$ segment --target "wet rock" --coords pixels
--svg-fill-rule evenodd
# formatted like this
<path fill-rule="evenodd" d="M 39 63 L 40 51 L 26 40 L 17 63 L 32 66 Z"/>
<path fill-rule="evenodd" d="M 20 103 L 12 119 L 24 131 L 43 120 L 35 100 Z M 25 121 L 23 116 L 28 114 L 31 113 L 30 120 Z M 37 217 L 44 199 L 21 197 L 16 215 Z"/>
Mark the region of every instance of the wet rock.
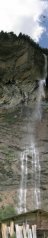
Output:
<path fill-rule="evenodd" d="M 46 88 L 48 88 L 48 76 L 47 74 L 46 81 Z"/>

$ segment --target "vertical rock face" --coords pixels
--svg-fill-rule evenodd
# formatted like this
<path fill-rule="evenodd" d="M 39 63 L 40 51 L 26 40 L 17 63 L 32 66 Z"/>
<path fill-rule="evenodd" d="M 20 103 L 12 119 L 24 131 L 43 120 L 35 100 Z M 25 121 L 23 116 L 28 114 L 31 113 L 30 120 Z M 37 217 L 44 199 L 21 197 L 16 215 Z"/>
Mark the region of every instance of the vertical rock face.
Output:
<path fill-rule="evenodd" d="M 20 186 L 21 188 L 21 193 L 24 196 L 23 201 L 27 207 L 27 210 L 36 209 L 36 197 L 34 202 L 34 197 L 33 198 L 34 191 L 34 187 L 36 193 L 37 181 L 36 184 L 36 188 L 34 185 L 36 180 L 38 180 L 39 187 L 41 191 L 41 200 L 43 209 L 48 210 L 48 157 L 47 159 L 48 153 L 48 149 L 47 145 L 48 139 L 48 131 L 47 133 L 48 125 L 48 117 L 47 110 L 48 110 L 44 96 L 44 92 L 42 86 L 42 79 L 44 75 L 45 67 L 45 60 L 44 55 L 48 52 L 42 50 L 41 48 L 26 36 L 21 36 L 17 37 L 11 34 L 0 34 L 0 104 L 1 108 L 0 113 L 0 166 L 0 207 L 4 206 L 13 204 L 16 208 L 17 212 L 19 211 L 20 203 Z M 40 173 L 39 176 L 39 180 L 37 176 L 34 180 L 35 168 L 34 163 L 30 161 L 34 159 L 33 158 L 31 150 L 33 151 L 33 144 L 38 148 L 39 146 L 40 160 L 40 164 L 39 169 L 41 166 L 41 183 L 40 180 Z M 25 193 L 22 193 L 23 183 L 21 183 L 21 175 L 24 167 L 25 170 L 24 175 L 25 181 L 27 181 L 24 185 Z M 24 166 L 22 166 L 21 162 L 22 154 L 24 157 Z M 13 231 L 13 223 L 11 226 L 11 235 Z M 27 147 L 27 155 L 24 156 L 24 150 L 25 152 Z M 34 157 L 38 158 L 37 157 L 37 153 L 34 152 Z M 40 89 L 38 92 L 39 84 L 41 85 Z M 5 110 L 9 108 L 10 106 L 11 110 Z M 34 114 L 38 115 L 34 118 Z M 37 188 L 37 192 L 39 195 L 39 191 Z M 34 142 L 34 137 L 35 139 L 35 145 Z M 35 108 L 35 113 L 33 112 Z M 38 109 L 38 114 L 36 113 Z M 33 207 L 35 203 L 35 208 Z M 43 94 L 41 98 L 42 92 Z M 40 99 L 43 98 L 43 100 Z M 37 173 L 38 176 L 38 170 Z M 24 209 L 24 203 L 23 206 Z M 40 117 L 40 122 L 39 120 Z M 36 120 L 36 125 L 35 123 Z M 33 163 L 33 167 L 32 164 Z"/>
<path fill-rule="evenodd" d="M 22 101 L 23 103 L 26 99 L 26 97 L 28 101 L 30 96 L 31 97 L 33 91 L 36 86 L 36 80 L 42 77 L 43 77 L 44 69 L 44 56 L 42 51 L 40 47 L 35 43 L 31 40 L 30 40 L 28 36 L 24 36 L 19 35 L 19 37 L 13 36 L 12 34 L 0 33 L 0 104 L 4 103 L 5 105 L 9 104 L 12 108 L 12 105 L 16 105 L 20 103 Z"/>
<path fill-rule="evenodd" d="M 48 76 L 47 74 L 46 81 L 46 88 L 48 88 Z"/>

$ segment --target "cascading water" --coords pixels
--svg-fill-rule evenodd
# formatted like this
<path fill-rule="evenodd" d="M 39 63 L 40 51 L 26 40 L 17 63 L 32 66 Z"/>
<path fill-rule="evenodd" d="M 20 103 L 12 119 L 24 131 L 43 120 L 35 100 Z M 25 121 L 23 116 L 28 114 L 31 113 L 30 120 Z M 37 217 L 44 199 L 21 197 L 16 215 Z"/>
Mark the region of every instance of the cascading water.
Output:
<path fill-rule="evenodd" d="M 26 212 L 26 190 L 27 176 L 27 154 L 26 149 L 24 153 L 22 153 L 21 158 L 21 181 L 20 186 L 19 199 L 19 209 L 21 213 L 22 211 Z"/>
<path fill-rule="evenodd" d="M 33 238 L 36 238 L 37 237 L 36 232 L 36 225 L 32 225 L 32 230 Z"/>
<path fill-rule="evenodd" d="M 40 208 L 41 199 L 40 194 L 40 170 L 41 170 L 40 166 L 39 155 L 39 151 L 35 144 L 36 143 L 32 143 L 31 149 L 32 155 L 32 203 L 34 204 L 34 208 Z"/>
<path fill-rule="evenodd" d="M 21 155 L 21 160 L 20 158 L 21 166 L 21 177 L 19 193 L 19 202 L 18 204 L 19 212 L 25 212 L 27 211 L 26 206 L 27 189 L 27 184 L 28 168 L 28 154 L 31 155 L 31 161 L 32 167 L 32 171 L 30 177 L 31 175 L 32 187 L 32 205 L 31 209 L 41 208 L 39 207 L 41 207 L 41 203 L 40 186 L 40 174 L 41 170 L 40 163 L 40 155 L 38 145 L 36 142 L 35 136 L 34 138 L 32 134 L 32 139 L 31 143 L 29 143 L 28 147 L 26 147 Z M 42 112 L 42 98 L 45 98 L 45 93 L 44 88 L 45 80 L 47 73 L 47 59 L 45 55 L 44 54 L 45 60 L 45 66 L 44 75 L 44 79 L 39 80 L 39 85 L 37 94 L 37 98 L 35 108 L 35 110 L 33 114 L 34 124 L 33 131 L 35 130 L 36 122 L 40 121 L 41 120 Z"/>
<path fill-rule="evenodd" d="M 32 225 L 31 229 L 28 224 L 24 224 L 21 226 L 20 227 L 17 223 L 17 226 L 15 223 L 16 236 L 16 238 L 24 238 L 22 237 L 26 238 L 24 237 L 28 238 L 26 237 L 31 238 L 36 238 L 37 237 L 36 232 L 36 225 Z"/>
<path fill-rule="evenodd" d="M 36 104 L 34 114 L 35 119 L 41 120 L 42 112 L 42 98 L 45 98 L 45 93 L 44 89 L 45 79 L 42 80 L 41 78 L 39 81 L 39 86 L 37 94 Z"/>

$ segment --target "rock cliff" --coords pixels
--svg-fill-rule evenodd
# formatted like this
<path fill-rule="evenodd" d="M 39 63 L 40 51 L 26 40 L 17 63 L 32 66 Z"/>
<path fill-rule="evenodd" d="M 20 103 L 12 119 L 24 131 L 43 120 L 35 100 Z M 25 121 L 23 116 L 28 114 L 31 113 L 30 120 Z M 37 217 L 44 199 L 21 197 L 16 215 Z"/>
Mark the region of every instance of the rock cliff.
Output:
<path fill-rule="evenodd" d="M 41 96 L 41 87 L 38 91 L 38 81 L 44 77 L 45 67 L 45 59 L 44 54 L 48 55 L 48 50 L 42 49 L 27 36 L 23 35 L 20 33 L 18 37 L 12 33 L 5 33 L 1 32 L 0 35 L 0 217 L 5 217 L 6 213 L 8 216 L 14 212 L 13 207 L 15 207 L 15 211 L 18 212 L 20 207 L 20 188 L 24 186 L 24 178 L 26 182 L 27 180 L 26 187 L 26 202 L 27 210 L 30 211 L 37 208 L 36 204 L 36 200 L 34 195 L 35 193 L 35 188 L 37 185 L 37 197 L 39 193 L 39 200 L 41 205 L 41 209 L 48 211 L 48 103 L 47 98 L 48 90 L 46 90 L 46 97 L 42 101 L 39 96 L 38 98 L 39 92 Z M 22 170 L 22 166 L 21 162 L 23 161 L 22 158 L 24 158 L 24 174 L 23 185 L 22 185 L 21 181 Z M 33 159 L 33 155 L 35 156 L 35 152 L 33 153 L 33 148 L 35 148 L 36 154 L 36 160 L 39 154 L 39 163 L 33 163 L 32 164 Z M 40 99 L 39 100 L 39 104 L 35 102 L 37 102 L 36 98 Z M 28 171 L 27 174 L 27 179 L 26 176 L 26 171 Z M 41 175 L 39 174 L 41 169 Z M 25 169 L 27 165 L 27 170 Z M 27 161 L 26 158 L 26 154 L 27 156 Z M 47 81 L 48 83 L 48 76 Z M 23 206 L 24 209 L 24 203 Z M 42 88 L 42 83 L 41 86 Z M 24 197 L 24 192 L 23 195 Z M 2 207 L 2 212 L 1 210 Z M 35 162 L 35 158 L 34 161 Z"/>
<path fill-rule="evenodd" d="M 37 86 L 37 80 L 38 80 L 44 76 L 44 63 L 45 65 L 43 51 L 39 46 L 39 45 L 34 42 L 27 36 L 23 35 L 20 33 L 18 37 L 14 34 L 12 32 L 7 34 L 2 32 L 0 34 L 0 105 L 8 106 L 13 107 L 11 106 L 17 105 L 21 102 L 27 101 L 29 103 L 30 99 L 31 100 L 33 101 L 35 98 L 35 93 L 33 93 L 35 89 Z"/>

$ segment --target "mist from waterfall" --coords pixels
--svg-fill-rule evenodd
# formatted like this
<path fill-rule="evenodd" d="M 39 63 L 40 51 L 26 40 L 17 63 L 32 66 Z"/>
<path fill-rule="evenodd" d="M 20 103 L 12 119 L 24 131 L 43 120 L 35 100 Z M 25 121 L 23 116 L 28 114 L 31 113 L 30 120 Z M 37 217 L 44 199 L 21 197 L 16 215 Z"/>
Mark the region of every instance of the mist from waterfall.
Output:
<path fill-rule="evenodd" d="M 24 212 L 28 211 L 27 210 L 27 206 L 26 202 L 27 196 L 27 184 L 28 168 L 28 155 L 30 155 L 31 159 L 31 167 L 32 171 L 30 177 L 31 175 L 32 187 L 32 199 L 31 197 L 32 201 L 32 206 L 31 208 L 32 210 L 38 208 L 36 209 L 41 208 L 41 203 L 40 186 L 40 176 L 41 172 L 40 161 L 40 155 L 38 145 L 36 142 L 35 136 L 32 135 L 32 139 L 31 142 L 30 142 L 28 147 L 25 147 L 24 151 L 21 154 L 20 162 L 21 166 L 21 177 L 19 193 L 19 201 L 18 205 L 19 209 L 19 213 Z M 33 115 L 34 123 L 33 131 L 35 130 L 34 128 L 36 124 L 36 121 L 40 121 L 41 120 L 42 112 L 42 99 L 45 98 L 45 90 L 44 92 L 45 79 L 47 72 L 47 60 L 46 56 L 44 56 L 45 58 L 45 65 L 44 74 L 44 78 L 39 80 L 39 87 L 38 87 L 36 103 L 35 108 Z"/>

